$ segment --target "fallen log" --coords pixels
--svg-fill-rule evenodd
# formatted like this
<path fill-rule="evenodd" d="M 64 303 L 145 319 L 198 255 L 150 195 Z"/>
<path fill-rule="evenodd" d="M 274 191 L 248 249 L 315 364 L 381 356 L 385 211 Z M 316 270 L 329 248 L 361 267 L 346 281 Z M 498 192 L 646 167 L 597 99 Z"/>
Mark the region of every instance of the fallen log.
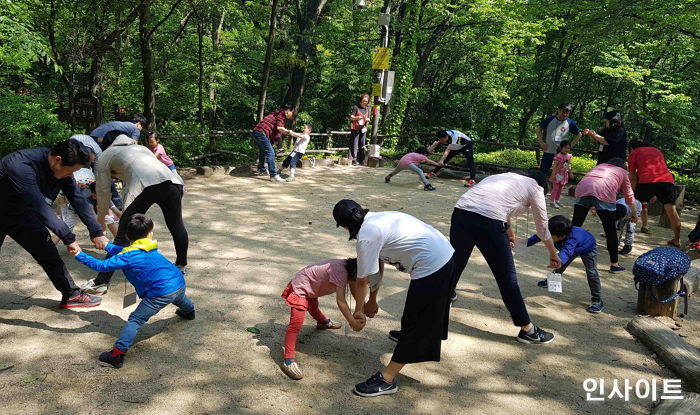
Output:
<path fill-rule="evenodd" d="M 652 415 L 695 415 L 700 414 L 700 394 L 690 392 L 684 393 L 684 399 L 680 400 L 664 400 L 655 408 L 651 412 Z"/>
<path fill-rule="evenodd" d="M 678 375 L 682 379 L 683 389 L 700 392 L 700 353 L 666 325 L 656 318 L 648 316 L 637 316 L 628 323 L 627 330 L 636 338 L 656 354 L 660 360 Z"/>

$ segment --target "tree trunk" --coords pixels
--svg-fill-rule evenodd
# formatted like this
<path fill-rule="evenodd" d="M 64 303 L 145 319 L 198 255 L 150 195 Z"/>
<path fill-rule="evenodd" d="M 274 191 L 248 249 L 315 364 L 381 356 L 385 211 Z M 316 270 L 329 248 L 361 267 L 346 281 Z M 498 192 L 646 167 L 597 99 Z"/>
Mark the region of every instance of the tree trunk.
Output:
<path fill-rule="evenodd" d="M 210 109 L 208 112 L 208 121 L 209 129 L 211 130 L 215 129 L 217 106 L 217 91 L 214 85 L 215 80 L 213 72 L 209 76 L 209 92 L 208 96 L 210 104 Z M 221 34 L 224 21 L 225 20 L 226 10 L 224 9 L 218 17 L 213 22 L 214 24 L 212 28 L 212 50 L 215 56 L 217 53 L 221 39 Z"/>
<path fill-rule="evenodd" d="M 204 72 L 203 49 L 203 39 L 204 35 L 203 18 L 198 18 L 197 24 L 198 44 L 198 112 L 198 116 L 200 127 L 200 132 L 203 132 L 205 128 L 204 117 L 204 109 L 203 102 L 204 96 L 203 91 L 204 85 Z"/>
<path fill-rule="evenodd" d="M 297 62 L 292 71 L 290 85 L 286 97 L 286 103 L 290 103 L 298 110 L 304 90 L 306 77 L 305 77 L 309 59 L 314 48 L 313 37 L 318 19 L 328 0 L 307 0 L 306 7 L 304 12 L 299 21 L 300 29 L 300 37 L 297 46 Z"/>
<path fill-rule="evenodd" d="M 153 54 L 151 42 L 151 34 L 149 27 L 151 17 L 150 10 L 151 0 L 144 0 L 139 8 L 139 24 L 140 46 L 143 76 L 143 111 L 144 115 L 148 121 L 147 130 L 156 130 L 155 95 L 155 88 L 154 71 Z"/>
<path fill-rule="evenodd" d="M 258 105 L 258 111 L 256 121 L 260 122 L 264 116 L 267 88 L 269 79 L 270 65 L 273 51 L 277 20 L 277 12 L 279 0 L 272 0 L 272 6 L 269 21 L 269 31 L 267 41 L 267 46 L 265 59 L 262 70 L 262 77 Z"/>

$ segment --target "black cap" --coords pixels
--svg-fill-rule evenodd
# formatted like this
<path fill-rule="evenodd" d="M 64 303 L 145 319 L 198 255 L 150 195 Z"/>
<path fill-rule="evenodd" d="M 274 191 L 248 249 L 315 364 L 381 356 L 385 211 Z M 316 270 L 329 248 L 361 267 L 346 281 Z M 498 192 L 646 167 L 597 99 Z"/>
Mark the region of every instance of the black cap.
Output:
<path fill-rule="evenodd" d="M 333 212 L 333 216 L 336 222 L 337 227 L 345 226 L 349 226 L 354 212 L 362 211 L 362 207 L 358 203 L 353 200 L 343 199 L 337 203 L 334 207 Z"/>

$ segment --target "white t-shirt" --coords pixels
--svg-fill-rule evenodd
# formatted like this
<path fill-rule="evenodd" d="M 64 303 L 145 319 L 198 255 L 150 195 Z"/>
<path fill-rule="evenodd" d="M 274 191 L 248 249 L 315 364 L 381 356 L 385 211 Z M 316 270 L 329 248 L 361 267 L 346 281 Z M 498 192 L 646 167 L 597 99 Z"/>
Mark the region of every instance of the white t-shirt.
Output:
<path fill-rule="evenodd" d="M 294 151 L 300 153 L 305 153 L 307 147 L 310 141 L 310 135 L 308 134 L 304 134 L 303 133 L 302 138 L 297 138 L 295 145 Z"/>
<path fill-rule="evenodd" d="M 465 134 L 457 130 L 448 130 L 445 132 L 449 135 L 449 140 L 448 144 L 460 144 L 464 145 L 465 140 L 466 141 L 471 141 L 470 137 L 469 137 Z"/>
<path fill-rule="evenodd" d="M 438 230 L 414 217 L 404 213 L 392 211 L 385 212 L 369 212 L 365 217 L 362 225 L 358 233 L 356 246 L 358 262 L 357 278 L 364 278 L 379 272 L 379 259 L 386 264 L 394 265 L 399 271 L 410 273 L 412 280 L 419 279 L 433 274 L 445 265 L 452 257 L 454 250 L 448 240 Z"/>

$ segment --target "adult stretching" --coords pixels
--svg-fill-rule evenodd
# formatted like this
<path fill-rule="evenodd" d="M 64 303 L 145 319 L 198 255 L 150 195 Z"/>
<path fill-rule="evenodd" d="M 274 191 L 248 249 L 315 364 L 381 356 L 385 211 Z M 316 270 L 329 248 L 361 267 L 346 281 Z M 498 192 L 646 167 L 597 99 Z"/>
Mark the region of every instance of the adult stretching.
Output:
<path fill-rule="evenodd" d="M 542 120 L 536 129 L 536 134 L 540 148 L 544 151 L 540 164 L 540 171 L 547 175 L 551 167 L 560 142 L 566 139 L 568 134 L 576 135 L 570 144 L 573 148 L 582 136 L 576 124 L 572 119 L 568 118 L 572 110 L 572 106 L 567 103 L 561 103 L 558 107 L 555 115 L 548 116 Z"/>
<path fill-rule="evenodd" d="M 134 140 L 124 135 L 120 135 L 107 150 L 103 152 L 97 162 L 96 169 L 97 175 L 96 179 L 97 211 L 98 220 L 103 222 L 110 205 L 110 184 L 112 177 L 121 180 L 123 184 L 122 196 L 125 208 L 121 217 L 128 218 L 137 213 L 145 214 L 153 204 L 157 204 L 162 210 L 166 225 L 173 238 L 177 257 L 174 263 L 182 269 L 187 265 L 188 235 L 182 217 L 183 180 L 175 173 L 158 160 L 148 148 L 137 144 Z M 103 294 L 107 291 L 113 272 L 102 272 L 82 286 L 88 293 Z M 126 238 L 126 230 L 129 220 L 120 221 L 114 244 L 120 246 L 128 246 L 130 242 Z"/>
<path fill-rule="evenodd" d="M 453 265 L 452 258 L 453 250 L 446 238 L 431 226 L 409 215 L 399 212 L 383 212 L 371 213 L 352 200 L 341 200 L 334 206 L 333 215 L 337 225 L 349 231 L 350 239 L 357 239 L 357 276 L 355 297 L 357 301 L 354 317 L 365 322 L 367 317 L 373 317 L 378 311 L 377 296 L 380 283 L 373 284 L 369 300 L 365 303 L 369 280 L 381 279 L 384 262 L 393 265 L 400 271 L 409 273 L 411 279 L 401 320 L 401 333 L 389 365 L 362 383 L 355 385 L 355 394 L 368 397 L 394 393 L 398 390 L 395 378 L 406 364 L 440 360 L 441 341 L 447 339 L 449 315 L 449 299 L 452 287 Z"/>
<path fill-rule="evenodd" d="M 255 127 L 253 133 L 253 137 L 259 149 L 258 168 L 258 174 L 262 175 L 269 174 L 271 181 L 284 182 L 286 181 L 279 176 L 276 166 L 275 148 L 272 146 L 277 143 L 282 134 L 286 134 L 290 131 L 284 127 L 286 120 L 292 118 L 293 114 L 293 106 L 289 104 L 285 104 L 279 109 L 265 116 Z M 265 162 L 267 162 L 267 170 L 265 167 Z"/>
<path fill-rule="evenodd" d="M 675 206 L 676 197 L 674 185 L 675 181 L 666 164 L 663 153 L 658 149 L 650 146 L 639 140 L 633 140 L 630 144 L 631 151 L 628 158 L 630 182 L 638 200 L 643 203 L 648 203 L 655 195 L 663 206 L 668 217 L 675 237 L 666 243 L 676 247 L 680 247 L 680 239 L 681 221 Z"/>
<path fill-rule="evenodd" d="M 516 271 L 511 250 L 514 246 L 515 236 L 510 224 L 510 218 L 532 210 L 537 234 L 549 251 L 549 268 L 559 268 L 561 263 L 554 246 L 548 225 L 545 197 L 547 183 L 545 175 L 536 171 L 529 174 L 531 177 L 514 173 L 507 173 L 489 176 L 480 182 L 458 200 L 451 218 L 450 241 L 455 251 L 454 258 L 454 275 L 451 293 L 455 290 L 458 281 L 469 260 L 475 246 L 480 250 L 495 278 L 504 303 L 510 314 L 513 324 L 521 328 L 516 340 L 522 343 L 549 343 L 554 339 L 554 335 L 535 326 L 531 321 L 518 285 Z"/>
<path fill-rule="evenodd" d="M 471 138 L 465 134 L 457 130 L 441 130 L 436 132 L 436 140 L 429 146 L 428 151 L 433 152 L 438 145 L 447 144 L 445 151 L 440 159 L 439 163 L 447 164 L 451 159 L 460 154 L 463 154 L 469 166 L 470 172 L 470 176 L 465 185 L 468 186 L 475 184 L 476 172 L 473 153 L 473 144 Z M 437 166 L 428 177 L 434 177 L 444 166 Z"/>
<path fill-rule="evenodd" d="M 352 161 L 352 165 L 364 165 L 365 153 L 364 149 L 367 131 L 371 116 L 369 104 L 370 98 L 369 94 L 360 94 L 358 104 L 353 106 L 348 116 L 350 123 L 349 150 L 349 157 Z"/>
<path fill-rule="evenodd" d="M 632 189 L 623 160 L 619 158 L 613 158 L 606 163 L 600 164 L 589 171 L 576 187 L 575 195 L 577 199 L 574 205 L 574 213 L 572 221 L 573 226 L 582 227 L 590 209 L 594 207 L 601 221 L 606 237 L 608 251 L 610 259 L 610 272 L 617 272 L 626 270 L 618 263 L 618 236 L 615 225 L 616 219 L 616 204 L 618 191 L 622 193 L 631 213 L 629 221 L 636 224 L 638 214 Z"/>
<path fill-rule="evenodd" d="M 0 162 L 0 247 L 7 235 L 32 255 L 45 272 L 55 287 L 62 295 L 60 308 L 93 307 L 100 304 L 100 298 L 86 294 L 75 284 L 49 235 L 47 228 L 57 235 L 72 255 L 81 251 L 75 236 L 64 222 L 58 218 L 49 203 L 55 199 L 61 190 L 82 221 L 86 225 L 95 248 L 101 249 L 105 247 L 108 241 L 103 235 L 102 229 L 89 202 L 79 189 L 73 178 L 73 173 L 81 168 L 90 166 L 92 155 L 90 150 L 75 140 L 66 140 L 55 145 L 51 148 L 35 148 L 18 151 L 5 156 Z"/>

